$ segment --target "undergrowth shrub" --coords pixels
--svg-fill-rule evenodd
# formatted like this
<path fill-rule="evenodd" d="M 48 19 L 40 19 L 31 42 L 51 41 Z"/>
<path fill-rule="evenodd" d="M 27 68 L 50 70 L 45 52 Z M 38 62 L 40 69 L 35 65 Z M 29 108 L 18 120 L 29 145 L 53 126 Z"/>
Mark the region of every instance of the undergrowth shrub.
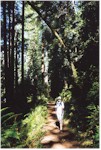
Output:
<path fill-rule="evenodd" d="M 2 108 L 1 111 L 1 147 L 4 148 L 8 148 L 15 147 L 17 142 L 20 142 L 20 133 L 18 132 L 18 128 L 19 122 L 16 121 L 16 118 L 20 115 L 22 114 L 15 114 L 14 112 L 10 112 L 9 108 L 7 106 L 6 108 Z"/>
<path fill-rule="evenodd" d="M 37 100 L 39 104 L 46 104 L 49 100 L 44 94 L 40 94 L 42 95 L 38 96 Z"/>
<path fill-rule="evenodd" d="M 22 131 L 22 139 L 26 137 L 26 141 L 25 141 L 27 146 L 30 147 L 40 147 L 40 139 L 43 135 L 44 134 L 42 130 L 42 128 L 45 122 L 47 115 L 47 107 L 45 106 L 39 105 L 41 106 L 37 106 L 34 111 L 33 111 L 25 116 L 26 117 L 22 122 L 21 133 Z M 35 142 L 30 142 L 33 141 Z"/>
<path fill-rule="evenodd" d="M 18 114 L 14 114 L 13 112 L 8 112 L 2 115 L 3 123 L 2 121 L 1 132 L 1 147 L 4 148 L 32 148 L 32 147 L 36 148 L 40 148 L 43 146 L 40 144 L 40 140 L 44 133 L 42 130 L 42 128 L 46 120 L 47 114 L 47 107 L 45 106 L 40 105 L 33 109 L 32 108 L 31 112 L 25 115 L 23 120 L 16 121 Z M 13 119 L 13 121 L 8 123 L 8 122 L 12 117 Z M 3 108 L 2 111 L 4 111 L 8 108 Z M 9 116 L 11 117 L 8 117 Z"/>
<path fill-rule="evenodd" d="M 69 124 L 70 128 L 74 128 L 76 132 L 77 139 L 83 143 L 82 146 L 85 147 L 98 148 L 99 146 L 99 84 L 97 79 L 92 81 L 89 91 L 87 91 L 87 95 L 84 96 L 83 93 L 84 95 L 83 88 L 82 91 L 80 91 L 76 88 L 72 89 L 63 89 L 60 95 L 65 103 L 65 118 L 69 119 L 70 120 Z M 74 93 L 77 93 L 74 96 L 73 91 L 74 89 Z"/>
<path fill-rule="evenodd" d="M 88 128 L 87 132 L 88 134 L 87 135 L 89 139 L 93 140 L 93 144 L 92 147 L 97 148 L 99 147 L 99 106 L 94 106 L 96 105 L 92 104 L 88 106 L 89 116 L 87 116 L 88 120 Z"/>
<path fill-rule="evenodd" d="M 93 143 L 92 147 L 97 148 L 99 147 L 99 85 L 98 81 L 94 81 L 92 84 L 92 86 L 89 91 L 87 95 L 87 99 L 90 103 L 91 104 L 87 107 L 89 114 L 87 117 L 88 121 L 88 132 L 89 130 L 88 135 L 91 139 L 92 137 Z"/>
<path fill-rule="evenodd" d="M 94 104 L 97 105 L 99 104 L 99 84 L 96 80 L 96 82 L 93 82 L 92 86 L 87 95 L 87 100 L 92 102 L 93 99 Z"/>

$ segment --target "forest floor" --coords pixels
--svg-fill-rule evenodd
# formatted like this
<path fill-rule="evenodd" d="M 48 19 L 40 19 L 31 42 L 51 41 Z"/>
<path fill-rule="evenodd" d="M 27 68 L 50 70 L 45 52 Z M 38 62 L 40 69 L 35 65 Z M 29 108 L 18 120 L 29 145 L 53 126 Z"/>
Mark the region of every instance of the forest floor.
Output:
<path fill-rule="evenodd" d="M 42 144 L 44 148 L 59 148 L 57 149 L 66 148 L 78 148 L 80 147 L 79 142 L 76 141 L 75 136 L 72 132 L 70 132 L 69 128 L 66 126 L 68 126 L 68 122 L 64 122 L 63 127 L 63 131 L 62 129 L 61 133 L 58 127 L 58 122 L 56 116 L 55 108 L 55 104 L 52 102 L 50 103 L 48 103 L 48 114 L 47 121 L 43 128 L 43 131 L 47 132 L 46 133 L 44 137 L 42 138 L 41 143 Z"/>

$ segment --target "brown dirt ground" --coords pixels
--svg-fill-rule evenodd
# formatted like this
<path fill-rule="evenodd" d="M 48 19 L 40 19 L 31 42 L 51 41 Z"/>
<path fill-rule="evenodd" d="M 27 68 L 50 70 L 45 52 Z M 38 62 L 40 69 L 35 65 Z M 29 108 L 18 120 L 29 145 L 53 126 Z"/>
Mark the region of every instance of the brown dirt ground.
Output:
<path fill-rule="evenodd" d="M 53 103 L 48 103 L 48 114 L 47 121 L 44 127 L 43 126 L 43 131 L 46 131 L 46 133 L 44 137 L 42 138 L 41 143 L 42 144 L 44 148 L 56 148 L 60 149 L 65 148 L 79 148 L 79 144 L 75 139 L 75 135 L 69 131 L 69 130 L 66 123 L 63 124 L 63 129 L 61 133 L 58 126 L 58 122 L 56 116 L 55 108 L 55 104 Z"/>

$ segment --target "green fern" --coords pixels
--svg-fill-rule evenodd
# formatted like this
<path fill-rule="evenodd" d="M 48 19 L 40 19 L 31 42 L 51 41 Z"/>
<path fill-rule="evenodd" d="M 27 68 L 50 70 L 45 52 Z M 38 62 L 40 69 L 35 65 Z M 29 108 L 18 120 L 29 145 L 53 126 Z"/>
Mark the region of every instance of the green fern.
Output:
<path fill-rule="evenodd" d="M 15 114 L 12 112 L 7 112 L 6 114 L 2 115 L 2 125 L 1 142 L 1 147 L 4 148 L 10 148 L 14 147 L 19 148 L 26 148 L 31 147 L 42 148 L 42 145 L 40 144 L 40 140 L 44 133 L 42 130 L 42 126 L 43 126 L 46 120 L 47 112 L 47 107 L 45 106 L 39 105 L 41 106 L 38 106 L 29 113 L 24 116 L 26 118 L 23 120 L 18 121 L 20 122 L 13 121 L 12 124 L 8 124 L 7 120 L 8 122 L 11 119 L 16 117 L 22 114 Z M 32 142 L 33 140 L 34 142 L 34 143 Z M 7 109 L 2 109 L 5 110 Z M 6 122 L 6 127 L 5 125 Z"/>
<path fill-rule="evenodd" d="M 4 107 L 6 108 L 2 108 L 0 111 L 1 112 L 5 111 L 6 110 L 10 108 L 8 107 Z"/>
<path fill-rule="evenodd" d="M 5 114 L 1 117 L 1 123 L 2 121 L 2 120 L 6 118 L 7 117 L 12 116 L 10 115 L 14 115 L 14 113 L 12 112 Z"/>
<path fill-rule="evenodd" d="M 1 144 L 2 148 L 7 148 L 16 147 L 13 145 L 16 145 L 18 141 L 19 144 L 20 140 L 20 133 L 18 131 L 18 126 L 19 122 L 16 122 L 12 125 L 4 127 L 6 128 L 2 127 L 1 138 Z"/>
<path fill-rule="evenodd" d="M 14 114 L 2 122 L 2 124 L 4 124 L 11 119 L 16 117 L 22 114 L 22 113 L 18 114 Z"/>

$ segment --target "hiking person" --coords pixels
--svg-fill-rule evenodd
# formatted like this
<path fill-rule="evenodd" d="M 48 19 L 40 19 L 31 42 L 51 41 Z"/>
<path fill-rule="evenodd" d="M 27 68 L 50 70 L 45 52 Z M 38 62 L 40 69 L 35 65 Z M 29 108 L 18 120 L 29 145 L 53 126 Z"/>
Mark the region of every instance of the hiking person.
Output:
<path fill-rule="evenodd" d="M 56 106 L 55 104 L 57 118 L 59 122 L 59 125 L 61 131 L 63 126 L 63 122 L 64 110 L 64 103 L 61 98 L 61 97 L 60 95 L 57 99 Z"/>

